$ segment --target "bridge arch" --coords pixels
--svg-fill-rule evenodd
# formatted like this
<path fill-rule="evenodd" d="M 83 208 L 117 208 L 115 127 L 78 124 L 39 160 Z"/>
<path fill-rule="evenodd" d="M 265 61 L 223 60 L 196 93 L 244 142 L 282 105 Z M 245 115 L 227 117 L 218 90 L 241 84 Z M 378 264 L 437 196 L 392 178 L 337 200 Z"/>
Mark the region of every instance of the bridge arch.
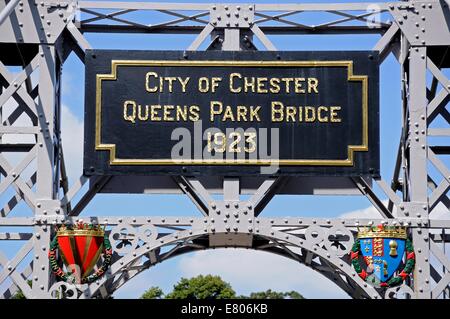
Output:
<path fill-rule="evenodd" d="M 168 218 L 175 221 L 164 220 L 141 224 L 137 221 L 129 223 L 120 222 L 109 231 L 111 241 L 116 250 L 113 263 L 105 276 L 90 284 L 74 287 L 63 283 L 77 293 L 73 294 L 73 298 L 107 298 L 125 284 L 139 274 L 153 266 L 170 258 L 195 251 L 216 248 L 245 248 L 272 253 L 294 260 L 318 272 L 333 282 L 352 298 L 381 298 L 385 297 L 379 291 L 362 280 L 351 267 L 348 253 L 353 242 L 354 230 L 343 225 L 331 225 L 324 221 L 315 221 L 305 222 L 296 218 L 295 225 L 293 219 L 276 220 L 267 218 L 256 218 L 252 223 L 259 226 L 249 231 L 240 230 L 232 232 L 213 227 L 202 218 L 186 220 L 186 218 Z M 164 223 L 175 224 L 177 219 L 181 229 L 174 229 L 170 232 L 165 233 L 160 230 Z M 56 283 L 50 290 L 50 296 L 57 289 L 61 289 L 61 283 Z M 336 250 L 337 246 L 346 244 L 344 249 Z M 337 232 L 340 238 L 331 238 Z M 329 242 L 336 242 L 334 246 Z"/>

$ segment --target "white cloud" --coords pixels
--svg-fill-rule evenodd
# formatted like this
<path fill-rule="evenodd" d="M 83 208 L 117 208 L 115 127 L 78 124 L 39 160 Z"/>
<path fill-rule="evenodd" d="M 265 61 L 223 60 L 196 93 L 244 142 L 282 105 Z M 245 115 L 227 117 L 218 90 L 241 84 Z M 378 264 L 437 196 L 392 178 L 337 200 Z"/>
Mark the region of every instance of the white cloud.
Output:
<path fill-rule="evenodd" d="M 302 294 L 307 298 L 349 298 L 341 289 L 328 279 L 304 265 L 287 258 L 266 252 L 240 249 L 228 248 L 230 249 L 219 249 L 211 251 L 203 251 L 197 252 L 191 255 L 182 257 L 179 262 L 179 266 L 182 276 L 187 277 L 196 276 L 200 274 L 208 274 L 219 275 L 223 279 L 231 284 L 238 294 L 249 294 L 250 292 L 259 291 L 270 289 L 278 291 L 285 291 L 296 290 Z"/>
<path fill-rule="evenodd" d="M 67 106 L 62 105 L 61 134 L 66 169 L 69 179 L 72 182 L 79 178 L 82 174 L 83 158 L 84 125 L 82 120 L 78 119 Z"/>

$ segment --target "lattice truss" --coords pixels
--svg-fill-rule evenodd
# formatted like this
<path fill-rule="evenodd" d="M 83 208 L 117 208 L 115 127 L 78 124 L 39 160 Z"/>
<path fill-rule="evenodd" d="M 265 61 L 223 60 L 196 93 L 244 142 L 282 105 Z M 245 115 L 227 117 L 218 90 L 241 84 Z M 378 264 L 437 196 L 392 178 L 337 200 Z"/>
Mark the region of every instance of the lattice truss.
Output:
<path fill-rule="evenodd" d="M 98 1 L 38 1 L 0 0 L 0 189 L 2 208 L 0 212 L 0 240 L 7 240 L 11 248 L 0 252 L 0 286 L 3 298 L 10 298 L 20 289 L 27 298 L 107 298 L 126 282 L 155 264 L 187 252 L 215 247 L 243 247 L 275 253 L 309 266 L 334 282 L 352 297 L 358 298 L 449 298 L 450 261 L 445 249 L 449 241 L 450 177 L 449 161 L 444 156 L 449 155 L 450 115 L 447 105 L 450 98 L 450 84 L 445 68 L 449 67 L 448 49 L 450 44 L 448 4 L 442 1 L 377 3 L 231 5 Z M 69 188 L 60 134 L 60 107 L 61 67 L 70 53 L 75 52 L 82 61 L 90 45 L 83 36 L 84 32 L 197 34 L 188 50 L 254 50 L 258 49 L 277 50 L 269 36 L 283 34 L 381 34 L 373 49 L 380 51 L 381 63 L 392 52 L 401 66 L 403 126 L 391 185 L 381 178 L 353 178 L 348 180 L 352 187 L 367 197 L 380 214 L 378 219 L 268 218 L 260 216 L 267 203 L 289 185 L 297 186 L 303 181 L 288 177 L 260 179 L 248 200 L 240 200 L 241 179 L 217 178 L 224 199 L 213 199 L 211 189 L 204 180 L 182 176 L 170 178 L 170 183 L 194 202 L 200 213 L 192 217 L 110 217 L 82 216 L 84 221 L 105 225 L 113 245 L 113 263 L 106 275 L 95 283 L 75 286 L 56 281 L 50 271 L 47 255 L 55 224 L 75 223 L 91 199 L 115 179 L 108 176 L 89 179 L 83 175 Z M 413 278 L 400 287 L 378 290 L 365 283 L 352 269 L 348 255 L 359 227 L 380 224 L 410 226 L 417 262 Z M 393 20 L 375 19 L 376 15 Z"/>

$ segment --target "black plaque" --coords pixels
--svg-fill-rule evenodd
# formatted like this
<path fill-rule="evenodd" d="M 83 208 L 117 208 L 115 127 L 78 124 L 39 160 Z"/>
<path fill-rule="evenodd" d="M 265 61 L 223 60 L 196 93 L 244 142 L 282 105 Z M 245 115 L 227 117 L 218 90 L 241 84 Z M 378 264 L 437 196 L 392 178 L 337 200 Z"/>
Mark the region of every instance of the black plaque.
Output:
<path fill-rule="evenodd" d="M 370 51 L 310 52 L 212 52 L 88 50 L 86 54 L 86 81 L 84 174 L 89 175 L 140 174 L 219 175 L 235 176 L 267 174 L 271 175 L 350 176 L 379 174 L 379 64 L 377 52 Z"/>

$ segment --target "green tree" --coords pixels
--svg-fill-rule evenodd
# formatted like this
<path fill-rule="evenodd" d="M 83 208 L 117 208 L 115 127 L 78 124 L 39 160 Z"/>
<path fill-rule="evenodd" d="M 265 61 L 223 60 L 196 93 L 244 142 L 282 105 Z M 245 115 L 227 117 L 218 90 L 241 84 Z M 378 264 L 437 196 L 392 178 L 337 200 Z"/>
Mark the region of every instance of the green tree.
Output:
<path fill-rule="evenodd" d="M 238 298 L 247 299 L 304 299 L 304 297 L 299 293 L 295 291 L 286 292 L 282 292 L 272 291 L 271 289 L 267 289 L 269 290 L 258 292 L 253 292 L 248 296 L 241 296 Z"/>
<path fill-rule="evenodd" d="M 200 275 L 190 279 L 182 278 L 174 287 L 172 292 L 166 295 L 166 299 L 228 299 L 236 297 L 235 291 L 231 288 L 230 284 L 225 282 L 219 276 L 205 275 L 207 276 Z"/>
<path fill-rule="evenodd" d="M 151 287 L 147 290 L 144 293 L 140 298 L 141 299 L 162 299 L 164 295 L 163 291 L 158 287 L 152 286 L 154 287 Z"/>
<path fill-rule="evenodd" d="M 22 290 L 20 289 L 10 298 L 13 299 L 26 299 L 25 295 L 24 295 Z M 32 280 L 27 280 L 28 285 L 31 287 L 32 287 Z"/>

